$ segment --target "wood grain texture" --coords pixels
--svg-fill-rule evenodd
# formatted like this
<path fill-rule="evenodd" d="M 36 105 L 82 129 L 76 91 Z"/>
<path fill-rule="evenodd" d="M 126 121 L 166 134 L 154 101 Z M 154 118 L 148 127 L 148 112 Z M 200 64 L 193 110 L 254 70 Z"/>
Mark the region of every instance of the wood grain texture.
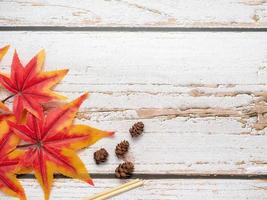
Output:
<path fill-rule="evenodd" d="M 144 200 L 170 200 L 183 199 L 187 200 L 204 199 L 222 200 L 226 199 L 231 200 L 237 200 L 235 199 L 244 200 L 249 199 L 266 200 L 267 194 L 267 182 L 262 180 L 224 180 L 220 179 L 218 180 L 196 179 L 197 180 L 185 179 L 176 180 L 170 179 L 164 180 L 146 180 L 144 186 L 125 193 L 113 198 L 115 200 L 135 199 Z M 51 195 L 51 199 L 65 199 L 63 200 L 85 199 L 90 196 L 107 188 L 114 187 L 122 183 L 120 181 L 113 179 L 95 179 L 95 187 L 91 187 L 81 182 L 69 179 L 56 179 Z M 43 198 L 42 192 L 36 180 L 32 179 L 22 179 L 22 183 L 25 188 L 28 200 L 34 200 Z M 6 197 L 1 192 L 0 196 L 1 200 L 10 200 L 10 197 Z"/>
<path fill-rule="evenodd" d="M 56 1 L 50 0 L 46 1 L 24 0 L 17 0 L 13 1 L 7 0 L 0 1 L 0 26 L 55 26 L 78 27 L 171 27 L 230 27 L 253 28 L 267 28 L 267 4 L 266 0 L 221 0 L 217 1 L 209 0 L 203 1 L 193 0 L 189 1 L 175 0 L 161 0 L 157 1 L 141 0 L 101 0 L 85 1 L 87 0 Z"/>
<path fill-rule="evenodd" d="M 134 161 L 136 166 L 136 173 L 147 174 L 248 174 L 267 174 L 267 139 L 266 130 L 256 130 L 255 125 L 259 111 L 254 109 L 259 100 L 263 100 L 267 82 L 267 46 L 266 33 L 127 33 L 77 32 L 73 33 L 67 32 L 0 32 L 0 46 L 8 43 L 16 47 L 24 62 L 37 52 L 41 47 L 47 50 L 46 69 L 70 68 L 70 73 L 56 89 L 72 99 L 76 97 L 84 91 L 89 91 L 91 95 L 81 108 L 77 121 L 104 129 L 117 131 L 116 137 L 112 139 L 105 139 L 80 154 L 91 173 L 112 173 L 120 162 L 113 154 L 116 144 L 123 139 L 128 139 L 131 144 L 130 152 L 127 156 L 128 160 Z M 93 161 L 93 151 L 101 147 L 106 147 L 111 155 L 107 164 L 100 166 L 96 166 Z M 134 140 L 130 138 L 128 130 L 132 124 L 140 119 L 146 124 L 145 133 L 141 138 Z M 11 52 L 2 62 L 2 70 L 8 71 L 11 58 Z"/>
<path fill-rule="evenodd" d="M 47 69 L 52 69 L 65 67 L 70 68 L 71 72 L 64 80 L 77 85 L 81 85 L 81 90 L 84 84 L 105 85 L 118 84 L 125 88 L 130 87 L 147 87 L 151 85 L 156 86 L 164 90 L 176 90 L 175 86 L 197 86 L 201 84 L 205 86 L 212 87 L 221 86 L 218 84 L 266 84 L 267 80 L 266 64 L 267 62 L 266 54 L 267 48 L 267 33 L 263 32 L 253 33 L 239 32 L 235 33 L 229 32 L 217 33 L 203 32 L 199 33 L 193 32 L 188 33 L 178 32 L 155 33 L 145 32 L 130 33 L 132 32 L 110 32 L 0 32 L 1 36 L 0 44 L 3 45 L 9 43 L 18 50 L 22 57 L 26 60 L 42 48 L 45 48 L 49 54 L 46 61 L 47 65 Z M 8 66 L 11 55 L 10 54 L 2 61 L 2 66 Z M 76 77 L 75 81 L 71 82 Z"/>

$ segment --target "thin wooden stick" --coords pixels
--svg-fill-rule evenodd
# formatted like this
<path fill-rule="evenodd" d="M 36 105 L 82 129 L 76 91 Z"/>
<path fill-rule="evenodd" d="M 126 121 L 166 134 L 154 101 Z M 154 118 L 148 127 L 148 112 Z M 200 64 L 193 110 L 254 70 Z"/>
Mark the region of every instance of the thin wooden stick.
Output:
<path fill-rule="evenodd" d="M 133 189 L 143 185 L 143 181 L 139 181 L 139 182 L 132 184 L 127 187 L 124 187 L 120 189 L 113 191 L 107 194 L 97 198 L 94 200 L 105 200 L 109 198 L 113 197 L 117 195 Z"/>
<path fill-rule="evenodd" d="M 130 185 L 140 181 L 140 179 L 137 179 L 130 181 L 119 186 L 105 190 L 105 191 L 98 193 L 92 196 L 88 199 L 87 200 L 95 199 L 96 198 L 102 196 L 111 192 L 115 190 L 122 189 L 120 188 L 126 187 Z"/>
<path fill-rule="evenodd" d="M 86 200 L 104 200 L 117 195 L 127 191 L 135 188 L 140 186 L 144 184 L 144 182 L 143 181 L 139 179 L 134 179 L 136 180 L 130 181 L 128 182 L 119 186 L 109 189 L 106 190 L 90 197 Z"/>

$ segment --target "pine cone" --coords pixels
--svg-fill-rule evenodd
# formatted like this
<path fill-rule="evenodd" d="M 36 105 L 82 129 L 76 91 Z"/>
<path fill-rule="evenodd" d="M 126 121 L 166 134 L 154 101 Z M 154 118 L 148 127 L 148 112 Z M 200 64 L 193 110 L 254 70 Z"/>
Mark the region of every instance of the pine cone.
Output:
<path fill-rule="evenodd" d="M 97 164 L 98 164 L 102 163 L 106 161 L 109 154 L 108 153 L 104 148 L 102 148 L 100 149 L 94 153 L 94 159 L 96 163 Z"/>
<path fill-rule="evenodd" d="M 127 178 L 131 176 L 134 170 L 134 164 L 131 162 L 125 162 L 121 164 L 116 168 L 115 172 L 115 176 L 118 178 Z"/>
<path fill-rule="evenodd" d="M 116 146 L 115 152 L 117 156 L 117 157 L 121 157 L 125 155 L 126 152 L 127 154 L 129 147 L 129 142 L 125 140 L 123 141 Z"/>
<path fill-rule="evenodd" d="M 132 137 L 136 137 L 142 134 L 144 130 L 144 126 L 143 122 L 138 122 L 134 124 L 129 130 L 130 133 Z"/>

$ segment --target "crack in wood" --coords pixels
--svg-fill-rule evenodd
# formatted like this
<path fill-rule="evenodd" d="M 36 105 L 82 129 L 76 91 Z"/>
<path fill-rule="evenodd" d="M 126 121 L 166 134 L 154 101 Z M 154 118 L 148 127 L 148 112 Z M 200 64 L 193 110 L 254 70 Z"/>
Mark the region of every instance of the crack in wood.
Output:
<path fill-rule="evenodd" d="M 267 1 L 267 0 L 243 0 L 239 3 L 241 3 L 245 5 L 251 6 L 255 6 L 264 5 Z"/>
<path fill-rule="evenodd" d="M 136 111 L 138 115 L 141 119 L 146 118 L 151 118 L 163 116 L 168 116 L 169 118 L 184 117 L 234 117 L 241 117 L 242 113 L 233 109 L 215 108 L 208 107 L 206 108 L 186 108 L 182 109 L 164 108 L 144 108 L 139 109 Z"/>
<path fill-rule="evenodd" d="M 86 109 L 81 112 L 77 113 L 77 118 L 81 120 L 91 120 L 91 114 L 96 113 L 100 113 L 108 115 L 112 113 L 121 113 L 121 114 L 129 112 L 136 113 L 137 117 L 133 116 L 126 119 L 151 119 L 159 117 L 167 117 L 167 119 L 171 119 L 179 117 L 199 118 L 214 117 L 235 117 L 237 121 L 241 123 L 245 128 L 248 124 L 248 120 L 252 118 L 256 118 L 256 121 L 251 124 L 251 128 L 257 130 L 263 130 L 267 125 L 267 102 L 263 99 L 257 100 L 249 105 L 245 106 L 241 106 L 233 108 L 207 107 L 201 107 L 179 108 L 154 108 L 124 109 L 117 108 L 113 109 L 98 109 L 96 108 Z M 249 132 L 243 132 L 243 134 L 249 134 Z"/>
<path fill-rule="evenodd" d="M 191 89 L 193 90 L 189 91 L 189 95 L 194 97 L 207 96 L 224 97 L 234 97 L 240 95 L 252 95 L 256 96 L 258 95 L 259 97 L 260 93 L 258 92 L 244 91 L 240 91 L 224 92 L 215 92 L 211 93 L 213 92 L 208 93 L 200 90 L 198 89 Z"/>

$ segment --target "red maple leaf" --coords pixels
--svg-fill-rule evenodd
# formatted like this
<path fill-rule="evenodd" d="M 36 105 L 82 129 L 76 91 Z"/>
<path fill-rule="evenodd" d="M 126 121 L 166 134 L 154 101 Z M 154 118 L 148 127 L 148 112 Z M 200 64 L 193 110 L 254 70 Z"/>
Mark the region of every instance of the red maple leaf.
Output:
<path fill-rule="evenodd" d="M 24 191 L 21 185 L 17 179 L 15 173 L 18 169 L 18 166 L 20 154 L 18 151 L 14 151 L 16 147 L 20 140 L 15 134 L 11 132 L 6 120 L 14 120 L 14 116 L 10 114 L 1 114 L 0 117 L 0 173 L 0 190 L 8 195 L 20 198 L 22 200 L 26 199 Z M 0 62 L 7 52 L 10 46 L 6 46 L 0 49 Z M 1 111 L 9 112 L 9 110 L 0 100 L 0 107 Z"/>
<path fill-rule="evenodd" d="M 25 125 L 21 125 L 11 122 L 9 124 L 11 128 L 20 138 L 27 143 L 21 146 L 24 152 L 24 156 L 22 157 L 20 165 L 24 167 L 33 169 L 36 177 L 43 189 L 45 194 L 45 199 L 48 200 L 53 180 L 53 174 L 56 172 L 62 173 L 63 175 L 79 179 L 93 185 L 93 183 L 84 165 L 74 151 L 84 148 L 94 143 L 101 138 L 113 135 L 113 132 L 102 131 L 85 125 L 74 125 L 72 124 L 78 110 L 82 102 L 89 96 L 85 94 L 75 100 L 63 106 L 51 110 L 45 115 L 39 119 L 28 113 Z"/>
<path fill-rule="evenodd" d="M 65 98 L 51 91 L 51 87 L 52 87 L 57 83 L 64 77 L 68 70 L 65 69 L 56 71 L 44 72 L 42 70 L 45 55 L 44 51 L 40 51 L 36 56 L 32 58 L 30 62 L 24 67 L 21 63 L 17 54 L 15 50 L 11 67 L 11 76 L 1 73 L 0 76 L 0 82 L 5 88 L 11 92 L 14 97 L 13 107 L 13 111 L 18 121 L 20 119 L 24 110 L 26 110 L 38 118 L 40 118 L 43 112 L 42 103 L 46 103 L 55 100 Z"/>
<path fill-rule="evenodd" d="M 16 197 L 22 199 L 20 200 L 24 200 L 26 199 L 24 191 L 21 185 L 17 179 L 15 174 L 19 168 L 18 169 L 18 165 L 20 160 L 20 155 L 21 157 L 20 151 L 16 151 L 15 149 L 20 140 L 18 136 L 11 132 L 6 120 L 14 120 L 14 116 L 8 115 L 1 115 L 0 120 L 0 128 L 1 126 L 0 133 L 0 190 L 7 194 L 8 195 Z"/>

